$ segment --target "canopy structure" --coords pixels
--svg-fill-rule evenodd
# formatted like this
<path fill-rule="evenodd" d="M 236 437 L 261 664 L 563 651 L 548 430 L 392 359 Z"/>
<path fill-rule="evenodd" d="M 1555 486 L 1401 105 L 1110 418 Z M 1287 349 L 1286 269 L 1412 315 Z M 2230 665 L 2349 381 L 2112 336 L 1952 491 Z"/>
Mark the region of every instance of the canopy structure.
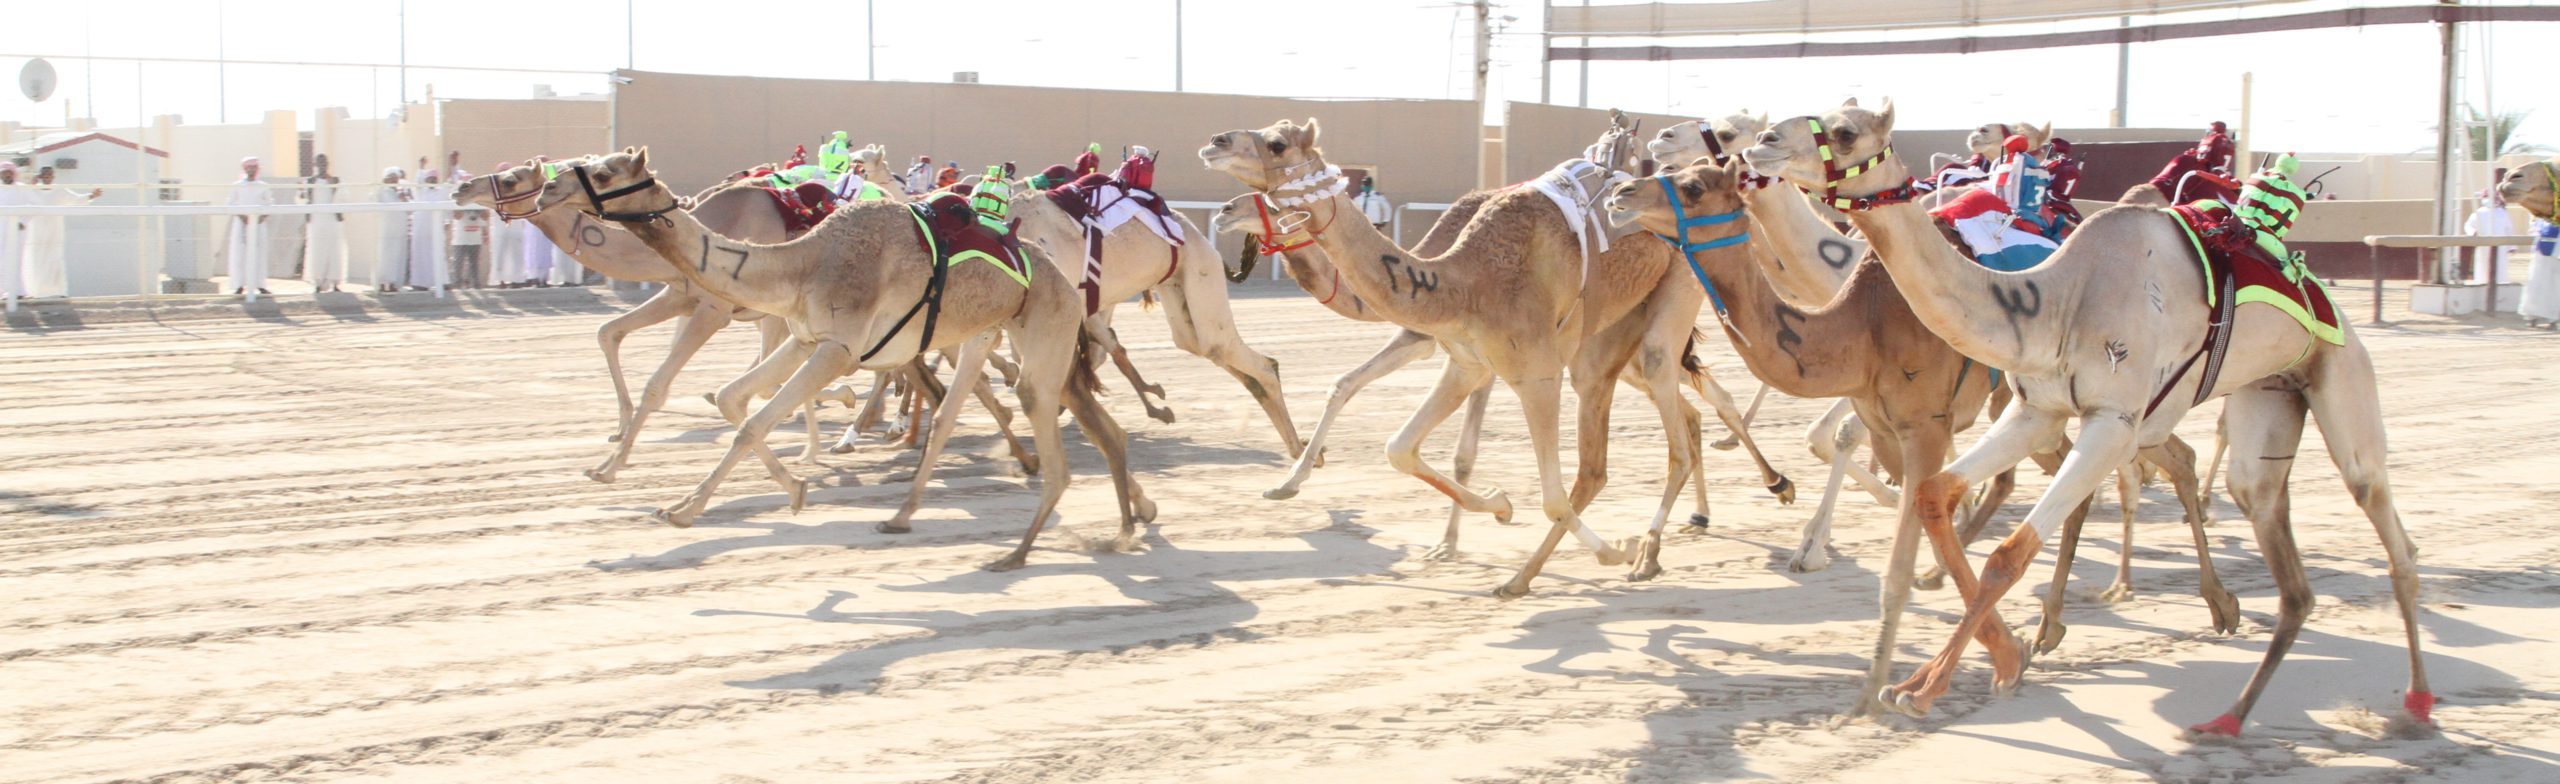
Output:
<path fill-rule="evenodd" d="M 1868 31 L 1919 28 L 1951 28 L 2018 23 L 2065 21 L 2295 3 L 2300 0 L 1900 0 L 1882 4 L 1871 0 L 1742 0 L 1738 2 L 1701 2 L 1553 7 L 1547 33 L 1553 36 L 1636 37 Z"/>
<path fill-rule="evenodd" d="M 1551 61 L 1648 61 L 1967 53 L 2095 45 L 2111 45 L 2295 30 L 2399 24 L 2513 21 L 2560 21 L 2560 7 L 2428 5 L 2335 9 L 2300 13 L 2006 35 L 1981 34 L 2004 24 L 2048 23 L 2209 10 L 2295 5 L 2301 0 L 2053 0 L 2047 3 L 2012 0 L 1915 0 L 1909 3 L 1872 5 L 1851 0 L 1748 0 L 1730 3 L 1653 3 L 1617 6 L 1553 7 L 1546 56 Z M 1901 30 L 1944 30 L 1962 32 L 1960 36 L 1898 40 L 1809 41 L 1771 44 L 1555 46 L 1553 40 L 1566 37 L 1666 38 L 1876 32 Z"/>

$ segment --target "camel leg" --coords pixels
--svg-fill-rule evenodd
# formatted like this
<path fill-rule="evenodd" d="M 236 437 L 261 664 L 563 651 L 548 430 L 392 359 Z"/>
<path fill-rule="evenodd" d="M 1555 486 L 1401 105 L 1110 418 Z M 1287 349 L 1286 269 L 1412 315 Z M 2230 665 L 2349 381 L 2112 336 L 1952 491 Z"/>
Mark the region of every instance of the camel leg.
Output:
<path fill-rule="evenodd" d="M 1360 365 L 1337 379 L 1323 415 L 1312 438 L 1296 457 L 1289 476 L 1277 487 L 1262 493 L 1266 499 L 1281 500 L 1294 497 L 1321 457 L 1323 445 L 1337 415 L 1358 392 L 1370 383 L 1432 353 L 1437 342 L 1427 336 L 1406 329 L 1392 337 L 1386 346 Z"/>
<path fill-rule="evenodd" d="M 1223 265 L 1210 253 L 1185 245 L 1186 262 L 1199 257 L 1198 263 L 1185 263 L 1172 285 L 1160 286 L 1167 322 L 1178 348 L 1212 361 L 1237 379 L 1256 400 L 1293 458 L 1304 448 L 1286 404 L 1277 362 L 1250 347 L 1240 336 L 1228 299 L 1227 282 L 1222 279 Z"/>
<path fill-rule="evenodd" d="M 793 340 L 784 342 L 770 351 L 746 373 L 726 384 L 711 396 L 726 421 L 741 428 L 748 417 L 746 407 L 754 398 L 777 388 L 811 357 L 816 345 Z M 793 476 L 759 435 L 751 446 L 752 452 L 764 466 L 774 481 L 792 495 L 792 507 L 796 513 L 801 507 L 807 483 Z"/>
<path fill-rule="evenodd" d="M 2140 462 L 2120 466 L 2116 472 L 2122 528 L 2122 536 L 2119 543 L 2119 567 L 2115 579 L 2100 595 L 2101 602 L 2118 603 L 2131 599 L 2134 591 L 2130 581 L 2132 554 L 2140 500 L 2140 476 L 2143 469 Z"/>
<path fill-rule="evenodd" d="M 1022 466 L 1026 475 L 1037 475 L 1039 463 L 1035 455 L 1026 450 L 1014 431 L 1012 413 L 995 394 L 992 385 L 982 373 L 973 389 L 976 398 L 990 413 L 997 425 L 1009 452 Z M 989 360 L 994 359 L 994 353 L 989 352 Z"/>
<path fill-rule="evenodd" d="M 1087 333 L 1103 347 L 1103 352 L 1131 385 L 1148 416 L 1162 423 L 1171 424 L 1176 421 L 1175 412 L 1156 403 L 1166 397 L 1162 386 L 1147 382 L 1128 356 L 1115 331 L 1109 328 L 1106 314 L 1087 319 Z"/>
<path fill-rule="evenodd" d="M 911 482 L 908 497 L 894 517 L 875 526 L 882 533 L 905 533 L 912 530 L 912 517 L 920 506 L 925 489 L 952 430 L 956 429 L 956 419 L 966 400 L 965 396 L 944 394 L 935 406 L 929 430 L 923 438 L 924 449 Z M 956 361 L 955 385 L 974 386 L 983 372 L 984 360 L 992 340 L 992 335 L 982 334 L 964 344 Z M 914 399 L 921 401 L 926 396 L 921 385 Z"/>
<path fill-rule="evenodd" d="M 710 338 L 729 323 L 727 314 L 715 313 L 707 315 L 698 312 L 692 315 L 679 317 L 675 336 L 669 352 L 645 384 L 639 404 L 626 412 L 621 431 L 615 438 L 615 447 L 603 461 L 584 473 L 589 478 L 602 483 L 614 483 L 620 469 L 625 467 L 648 417 L 663 406 L 677 373 Z M 614 372 L 618 387 L 622 384 L 617 362 L 609 360 L 609 364 L 617 368 Z"/>
<path fill-rule="evenodd" d="M 1496 596 L 1503 598 L 1523 597 L 1566 532 L 1570 531 L 1599 556 L 1604 566 L 1623 562 L 1625 554 L 1613 552 L 1609 544 L 1594 533 L 1574 514 L 1562 480 L 1557 423 L 1562 379 L 1551 368 L 1542 376 L 1534 376 L 1510 383 L 1526 415 L 1534 450 L 1540 461 L 1542 507 L 1550 522 L 1550 531 L 1511 581 L 1497 589 Z"/>
<path fill-rule="evenodd" d="M 623 340 L 634 331 L 672 319 L 680 319 L 696 309 L 696 299 L 669 286 L 639 306 L 606 322 L 598 329 L 597 339 L 615 389 L 619 410 L 616 433 L 611 440 L 620 441 L 631 437 L 635 407 L 621 368 L 619 352 Z M 725 325 L 727 317 L 723 314 L 719 316 L 720 323 Z M 684 329 L 684 323 L 679 321 L 679 333 Z"/>
<path fill-rule="evenodd" d="M 2228 448 L 2228 425 L 2227 414 L 2217 418 L 2215 443 L 2209 465 L 2201 476 L 2201 495 L 2209 504 L 2217 474 L 2221 474 L 2221 467 Z"/>
<path fill-rule="evenodd" d="M 1856 444 L 1863 441 L 1854 434 L 1865 427 L 1864 422 L 1855 416 L 1853 404 L 1846 397 L 1835 401 L 1825 414 L 1809 427 L 1806 436 L 1809 446 L 1818 459 L 1828 462 L 1844 462 L 1844 471 L 1882 506 L 1899 506 L 1899 492 L 1856 461 L 1848 458 L 1854 455 Z M 1835 448 L 1835 443 L 1846 447 Z"/>
<path fill-rule="evenodd" d="M 984 567 L 991 571 L 1005 571 L 1020 568 L 1069 485 L 1072 475 L 1060 430 L 1059 415 L 1073 364 L 1081 360 L 1073 355 L 1077 335 L 1049 334 L 1060 330 L 1035 330 L 1016 328 L 1008 330 L 1022 364 L 1019 382 L 1014 388 L 1022 411 L 1029 420 L 1041 464 L 1050 470 L 1040 477 L 1041 499 L 1017 549 Z"/>
<path fill-rule="evenodd" d="M 1742 419 L 1746 425 L 1756 420 L 1757 413 L 1771 389 L 1769 385 L 1763 383 L 1755 392 L 1751 402 L 1743 414 Z M 1729 432 L 1726 437 L 1712 443 L 1711 447 L 1720 451 L 1729 451 L 1740 444 L 1738 434 Z"/>
<path fill-rule="evenodd" d="M 659 510 L 657 517 L 676 527 L 689 527 L 705 508 L 710 497 L 732 469 L 748 452 L 760 452 L 771 468 L 780 469 L 779 463 L 763 447 L 764 438 L 782 418 L 855 366 L 849 349 L 831 340 L 810 347 L 794 342 L 779 348 L 749 375 L 779 361 L 803 356 L 806 360 L 784 364 L 798 364 L 798 369 L 776 392 L 773 399 L 740 424 L 738 433 L 718 464 L 694 491 L 675 505 Z M 806 482 L 791 478 L 790 496 L 793 510 L 798 510 L 805 496 Z"/>
<path fill-rule="evenodd" d="M 1825 445 L 1814 452 L 1827 458 L 1831 467 L 1821 499 L 1813 516 L 1804 527 L 1799 547 L 1789 560 L 1788 571 L 1802 573 L 1827 569 L 1832 516 L 1845 476 L 1853 464 L 1855 445 L 1864 438 L 1863 427 L 1853 415 L 1835 428 L 1825 428 L 1823 422 L 1817 422 L 1809 435 Z M 1844 399 L 1824 421 L 1838 423 L 1848 401 Z"/>
<path fill-rule="evenodd" d="M 2039 655 L 2056 649 L 2067 633 L 2067 627 L 2061 619 L 2071 572 L 2082 531 L 2092 499 L 2084 499 L 2061 527 L 2062 534 L 2056 549 L 2054 576 L 2050 582 L 2042 608 L 2041 622 L 2033 646 L 2033 651 Z"/>
<path fill-rule="evenodd" d="M 2024 664 L 2024 652 L 1999 618 L 1997 603 L 2022 577 L 2045 539 L 2051 536 L 2113 470 L 2129 463 L 2136 452 L 2132 414 L 2100 409 L 2085 413 L 2078 443 L 2065 458 L 2051 487 L 2030 511 L 2025 522 L 1988 557 L 1978 582 L 1946 517 L 1965 492 L 1968 478 L 1986 478 L 2024 458 L 2035 444 L 1993 439 L 2008 435 L 2004 428 L 2031 410 L 2020 405 L 1995 424 L 1991 435 L 1947 470 L 1930 476 L 1909 491 L 1921 496 L 1924 519 L 1966 603 L 1965 617 L 1939 654 L 1908 679 L 1894 687 L 1886 701 L 1913 717 L 1926 713 L 1930 704 L 1948 688 L 1969 638 L 1982 637 L 1994 663 L 1994 690 L 2003 695 L 2017 688 Z M 2061 424 L 2059 417 L 2030 415 L 2022 418 Z"/>
<path fill-rule="evenodd" d="M 1387 445 L 1388 462 L 1398 471 L 1417 478 L 1455 500 L 1467 511 L 1493 514 L 1498 521 L 1508 521 L 1513 510 L 1507 495 L 1499 490 L 1483 495 L 1454 482 L 1421 460 L 1420 443 L 1463 403 L 1491 372 L 1483 366 L 1453 354 L 1441 377 L 1415 412 Z"/>
<path fill-rule="evenodd" d="M 2162 445 L 2144 449 L 2144 461 L 2160 468 L 2177 492 L 2197 555 L 2200 582 L 2199 593 L 2212 615 L 2215 631 L 2226 634 L 2235 633 L 2241 618 L 2236 598 L 2222 585 L 2212 559 L 2210 543 L 2204 529 L 2209 517 L 2207 502 L 2200 489 L 2200 479 L 2195 470 L 2195 453 L 2191 446 L 2173 434 Z"/>
<path fill-rule="evenodd" d="M 880 424 L 891 380 L 890 373 L 876 370 L 873 374 L 874 384 L 863 406 L 857 413 L 854 420 L 831 451 L 840 454 L 853 452 L 858 434 Z"/>
<path fill-rule="evenodd" d="M 1465 417 L 1453 459 L 1453 481 L 1462 486 L 1470 482 L 1478 449 L 1480 434 L 1493 385 L 1486 383 L 1479 386 L 1467 399 Z M 1443 541 L 1424 555 L 1425 560 L 1450 561 L 1460 557 L 1459 542 L 1460 528 L 1465 508 L 1452 502 Z"/>
<path fill-rule="evenodd" d="M 1685 400 L 1680 400 L 1679 405 L 1685 425 L 1677 433 L 1687 438 L 1692 444 L 1691 452 L 1699 458 L 1691 462 L 1689 482 L 1694 491 L 1695 503 L 1693 512 L 1682 528 L 1685 532 L 1703 533 L 1711 529 L 1712 519 L 1703 453 L 1705 449 L 1703 436 L 1704 416 Z"/>
<path fill-rule="evenodd" d="M 1142 522 L 1151 522 L 1155 513 L 1155 504 L 1146 500 L 1129 468 L 1126 432 L 1094 397 L 1092 390 L 1082 389 L 1071 383 L 1066 393 L 1066 403 L 1072 410 L 1078 427 L 1105 458 L 1114 481 L 1115 493 L 1120 509 L 1120 526 L 1113 551 L 1125 553 L 1137 551 L 1136 526 Z"/>
<path fill-rule="evenodd" d="M 1702 367 L 1689 375 L 1689 385 L 1715 409 L 1719 418 L 1751 457 L 1763 476 L 1765 488 L 1780 500 L 1782 504 L 1792 504 L 1796 494 L 1791 481 L 1769 464 L 1749 434 L 1747 420 L 1736 410 L 1731 395 Z"/>
<path fill-rule="evenodd" d="M 2277 582 L 2280 600 L 2278 620 L 2262 660 L 2234 706 L 2221 717 L 2189 728 L 2195 734 L 2236 735 L 2296 636 L 2315 599 L 2290 530 L 2288 480 L 2303 429 L 2306 404 L 2302 396 L 2280 380 L 2266 379 L 2231 393 L 2225 400 L 2227 441 L 2232 451 L 2228 489 L 2250 518 L 2265 563 Z M 2413 654 L 2416 629 L 2413 622 L 2410 627 Z M 2394 552 L 2394 573 L 2400 561 Z"/>
<path fill-rule="evenodd" d="M 1701 463 L 1698 416 L 1679 394 L 1678 363 L 1653 350 L 1653 344 L 1650 340 L 1647 347 L 1639 350 L 1637 365 L 1639 386 L 1652 400 L 1668 434 L 1668 460 L 1661 500 L 1656 514 L 1638 548 L 1635 563 L 1628 576 L 1631 581 L 1651 580 L 1661 573 L 1660 552 L 1664 530 L 1684 488 L 1688 486 Z M 1697 489 L 1702 499 L 1707 491 L 1701 480 Z M 1685 338 L 1688 327 L 1683 323 L 1678 338 Z"/>

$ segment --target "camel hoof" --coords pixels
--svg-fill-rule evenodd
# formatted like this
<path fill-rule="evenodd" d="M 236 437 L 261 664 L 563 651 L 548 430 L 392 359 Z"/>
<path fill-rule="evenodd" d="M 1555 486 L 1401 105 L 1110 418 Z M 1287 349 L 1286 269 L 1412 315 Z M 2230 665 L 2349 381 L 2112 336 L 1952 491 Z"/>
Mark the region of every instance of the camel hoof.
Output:
<path fill-rule="evenodd" d="M 1512 524 L 1514 509 L 1505 491 L 1496 490 L 1487 497 L 1488 503 L 1496 505 L 1499 509 L 1493 513 L 1497 523 L 1507 525 Z"/>
<path fill-rule="evenodd" d="M 1641 537 L 1635 565 L 1626 578 L 1632 582 L 1649 581 L 1659 576 L 1663 571 L 1660 561 L 1660 550 L 1661 542 L 1658 534 L 1650 532 Z"/>
<path fill-rule="evenodd" d="M 717 406 L 718 402 L 714 393 L 705 393 L 700 397 L 707 403 Z"/>
<path fill-rule="evenodd" d="M 2194 725 L 2188 728 L 2188 732 L 2191 737 L 2216 737 L 2237 738 L 2241 732 L 2240 721 L 2236 716 L 2226 713 L 2210 721 Z"/>
<path fill-rule="evenodd" d="M 1461 552 L 1455 544 L 1445 542 L 1431 548 L 1421 556 L 1421 560 L 1436 562 L 1453 562 L 1459 560 L 1462 556 Z"/>
<path fill-rule="evenodd" d="M 1024 556 L 1016 555 L 988 563 L 982 568 L 990 572 L 1008 572 L 1022 568 L 1026 563 Z"/>
<path fill-rule="evenodd" d="M 1169 409 L 1149 408 L 1148 413 L 1149 417 L 1165 424 L 1174 424 L 1176 421 L 1176 413 Z"/>
<path fill-rule="evenodd" d="M 675 509 L 660 509 L 653 513 L 654 518 L 675 528 L 691 528 L 695 516 Z"/>
<path fill-rule="evenodd" d="M 2127 601 L 2133 598 L 2134 594 L 2133 588 L 2129 583 L 2123 582 L 2112 583 L 2107 589 L 2100 593 L 2098 598 L 2103 602 L 2112 604 Z"/>
<path fill-rule="evenodd" d="M 1299 494 L 1299 490 L 1293 486 L 1284 486 L 1264 491 L 1261 496 L 1269 500 L 1285 500 L 1293 498 Z"/>
<path fill-rule="evenodd" d="M 616 434 L 609 435 L 606 440 L 610 443 L 619 443 L 622 439 L 621 433 L 614 433 Z"/>
<path fill-rule="evenodd" d="M 1830 559 L 1825 548 L 1817 547 L 1799 552 L 1790 559 L 1788 566 L 1789 571 L 1795 573 L 1808 573 L 1826 570 Z"/>
<path fill-rule="evenodd" d="M 2414 724 L 2429 727 L 2433 727 L 2432 710 L 2437 702 L 2431 691 L 2412 691 L 2404 696 L 2404 707 L 2407 712 L 2406 719 Z"/>
<path fill-rule="evenodd" d="M 2226 591 L 2214 596 L 2206 597 L 2206 602 L 2212 615 L 2214 628 L 2217 633 L 2228 635 L 2236 633 L 2239 627 L 2241 615 L 2235 598 Z"/>
<path fill-rule="evenodd" d="M 2067 633 L 2067 626 L 2058 622 L 2041 627 L 2033 646 L 2034 652 L 2038 654 L 2049 653 L 2057 648 Z"/>
<path fill-rule="evenodd" d="M 850 454 L 856 450 L 855 444 L 850 441 L 842 441 L 830 447 L 828 451 L 833 454 Z"/>
<path fill-rule="evenodd" d="M 1140 524 L 1147 524 L 1152 523 L 1156 520 L 1158 508 L 1156 503 L 1149 499 L 1140 497 L 1133 500 L 1134 520 Z"/>
<path fill-rule="evenodd" d="M 1627 565 L 1639 561 L 1643 545 L 1643 536 L 1629 536 L 1609 545 L 1606 549 L 1597 550 L 1594 554 L 1600 565 L 1607 566 Z"/>
<path fill-rule="evenodd" d="M 1493 592 L 1493 596 L 1498 599 L 1509 600 L 1519 599 L 1527 595 L 1528 587 L 1524 581 L 1516 580 L 1497 587 Z"/>
<path fill-rule="evenodd" d="M 889 534 L 904 534 L 912 532 L 911 524 L 893 521 L 885 521 L 875 525 L 875 530 L 880 533 Z"/>
<path fill-rule="evenodd" d="M 1706 514 L 1692 514 L 1689 518 L 1684 529 L 1686 533 L 1699 534 L 1707 533 L 1711 526 L 1711 519 Z"/>
<path fill-rule="evenodd" d="M 1737 436 L 1727 435 L 1729 436 L 1709 444 L 1711 448 L 1721 451 L 1730 451 L 1739 447 L 1740 442 Z"/>
<path fill-rule="evenodd" d="M 1781 475 L 1776 482 L 1768 486 L 1767 490 L 1777 497 L 1783 505 L 1792 505 L 1796 497 L 1795 488 L 1791 480 Z"/>
<path fill-rule="evenodd" d="M 1920 590 L 1933 591 L 1943 588 L 1945 580 L 1945 574 L 1942 568 L 1933 566 L 1927 571 L 1914 577 L 1913 582 L 1913 587 Z"/>
<path fill-rule="evenodd" d="M 795 479 L 789 490 L 790 506 L 792 513 L 796 514 L 804 510 L 805 506 L 807 493 L 810 486 L 809 480 L 803 479 Z"/>
<path fill-rule="evenodd" d="M 1928 709 L 1926 704 L 1916 699 L 1914 695 L 1889 687 L 1880 697 L 1885 706 L 1897 713 L 1912 718 L 1924 718 Z"/>
<path fill-rule="evenodd" d="M 1327 450 L 1318 449 L 1315 457 L 1312 462 L 1312 466 L 1317 467 L 1323 467 L 1326 463 L 1325 455 Z"/>
<path fill-rule="evenodd" d="M 616 472 L 591 468 L 583 471 L 584 476 L 598 483 L 611 484 L 616 481 Z"/>

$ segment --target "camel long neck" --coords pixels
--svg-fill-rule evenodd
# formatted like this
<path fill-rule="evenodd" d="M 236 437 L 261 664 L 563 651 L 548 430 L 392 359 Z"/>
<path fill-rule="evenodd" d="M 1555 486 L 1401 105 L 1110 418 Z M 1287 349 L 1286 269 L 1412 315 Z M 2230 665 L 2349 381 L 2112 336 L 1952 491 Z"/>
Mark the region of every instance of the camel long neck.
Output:
<path fill-rule="evenodd" d="M 661 258 L 658 252 L 632 233 L 576 210 L 563 207 L 539 212 L 526 220 L 558 247 L 582 264 L 612 278 L 635 281 L 672 281 L 680 278 Z"/>
<path fill-rule="evenodd" d="M 1316 247 L 1324 251 L 1340 279 L 1344 291 L 1359 297 L 1365 308 L 1388 321 L 1424 332 L 1460 321 L 1469 310 L 1464 283 L 1476 265 L 1437 264 L 1442 259 L 1455 258 L 1469 251 L 1463 245 L 1435 259 L 1417 259 L 1363 220 L 1357 207 L 1346 197 L 1338 195 L 1313 206 L 1319 220 L 1334 220 L 1318 237 Z"/>
<path fill-rule="evenodd" d="M 1768 260 L 1771 282 L 1788 298 L 1800 304 L 1815 306 L 1830 301 L 1868 250 L 1868 242 L 1844 235 L 1816 211 L 1810 201 L 1795 189 L 1780 182 L 1767 187 L 1754 189 L 1745 194 L 1745 203 L 1758 229 L 1755 236 L 1767 243 L 1772 255 Z"/>
<path fill-rule="evenodd" d="M 1838 397 L 1858 393 L 1865 365 L 1844 354 L 1844 346 L 1871 344 L 1859 324 L 1845 334 L 1838 329 L 1839 315 L 1853 309 L 1836 308 L 1814 313 L 1797 306 L 1771 282 L 1766 262 L 1752 258 L 1759 252 L 1747 244 L 1701 251 L 1694 258 L 1724 303 L 1730 339 L 1754 375 L 1794 397 Z"/>
<path fill-rule="evenodd" d="M 1853 222 L 1871 241 L 1915 315 L 1959 352 L 1989 366 L 2031 376 L 2052 367 L 2058 359 L 2048 338 L 2068 319 L 2064 306 L 2079 288 L 2081 272 L 2061 263 L 2059 254 L 2033 269 L 2014 273 L 1994 271 L 1965 257 L 1946 241 L 1930 217 L 1915 204 L 1895 204 L 1850 214 Z"/>
<path fill-rule="evenodd" d="M 800 276 L 808 267 L 803 258 L 813 233 L 793 242 L 770 246 L 739 242 L 715 234 L 685 209 L 667 212 L 664 223 L 649 221 L 625 224 L 636 237 L 657 252 L 662 268 L 669 268 L 700 289 L 741 306 L 776 315 L 795 316 L 802 288 Z"/>

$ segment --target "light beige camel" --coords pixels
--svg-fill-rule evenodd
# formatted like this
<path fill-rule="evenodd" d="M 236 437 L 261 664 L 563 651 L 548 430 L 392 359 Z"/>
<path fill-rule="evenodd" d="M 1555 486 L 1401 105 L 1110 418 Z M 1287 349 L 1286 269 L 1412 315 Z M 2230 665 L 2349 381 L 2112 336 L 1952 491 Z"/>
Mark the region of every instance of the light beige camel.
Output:
<path fill-rule="evenodd" d="M 1966 141 L 1968 151 L 1996 164 L 2004 155 L 2003 143 L 2012 135 L 2025 135 L 2029 150 L 2042 149 L 2051 139 L 2054 125 L 2049 122 L 2040 128 L 2030 123 L 1991 123 L 1980 126 L 1968 133 Z M 1918 203 L 1925 209 L 1936 209 L 1979 187 L 1978 182 L 1936 187 L 1921 198 Z M 1930 163 L 1933 174 L 1941 166 L 1956 159 L 1943 154 L 1933 155 Z"/>
<path fill-rule="evenodd" d="M 2414 552 L 2393 506 L 2385 466 L 2386 451 L 2371 359 L 2350 325 L 2335 346 L 2315 337 L 2276 307 L 2239 303 L 2228 325 L 2229 352 L 2216 382 L 2189 371 L 2208 345 L 2207 282 L 2190 240 L 2170 216 L 2150 208 L 2116 207 L 2092 215 L 2051 259 L 2023 273 L 1999 272 L 1972 263 L 1946 244 L 1927 215 L 1908 200 L 1910 175 L 1890 153 L 1893 108 L 1872 112 L 1849 105 L 1829 113 L 1778 122 L 1742 154 L 1754 166 L 1818 188 L 1849 211 L 1921 321 L 1968 357 L 2011 373 L 2020 397 L 1973 449 L 1905 493 L 1966 596 L 1965 620 L 1938 656 L 1878 699 L 1907 713 L 1923 713 L 1951 682 L 1968 638 L 1982 637 L 1993 659 L 1995 688 L 2012 691 L 2022 677 L 2025 654 L 2000 621 L 1996 605 L 2071 510 L 2138 451 L 2161 450 L 2172 429 L 2197 400 L 2224 395 L 2232 449 L 2230 489 L 2250 518 L 2281 597 L 2279 618 L 2265 658 L 2228 713 L 2191 729 L 2203 734 L 2236 734 L 2297 635 L 2314 598 L 2291 532 L 2286 484 L 2307 411 L 2316 414 L 2332 458 L 2381 539 L 2407 638 L 2410 672 L 2404 700 L 2408 719 L 2427 724 L 2433 703 L 2419 651 Z M 1988 558 L 1978 586 L 1954 536 L 1949 514 L 1965 489 L 2059 439 L 2075 417 L 2082 428 L 2052 484 L 2019 527 Z"/>
<path fill-rule="evenodd" d="M 1008 270 L 991 261 L 961 260 L 944 266 L 916 242 L 917 219 L 907 206 L 872 202 L 839 209 L 802 239 L 777 245 L 743 243 L 715 236 L 685 211 L 649 169 L 646 150 L 626 150 L 571 169 L 545 187 L 544 201 L 569 201 L 606 219 L 620 221 L 692 283 L 727 300 L 788 319 L 796 337 L 741 378 L 754 385 L 788 374 L 773 401 L 744 420 L 731 446 L 698 489 L 658 514 L 671 525 L 690 525 L 728 472 L 750 451 L 771 462 L 762 440 L 781 416 L 848 372 L 900 367 L 926 350 L 959 348 L 954 388 L 974 387 L 999 329 L 1012 340 L 1023 366 L 1016 391 L 1031 422 L 1042 465 L 1042 499 L 1019 547 L 989 568 L 1019 568 L 1070 480 L 1057 418 L 1062 403 L 1073 408 L 1079 425 L 1110 463 L 1122 513 L 1119 546 L 1133 547 L 1135 525 L 1155 512 L 1127 471 L 1125 434 L 1097 402 L 1079 350 L 1081 310 L 1066 282 L 1038 268 L 1046 263 L 1035 248 L 1025 248 L 1024 270 Z M 907 532 L 965 395 L 953 394 L 940 403 L 907 499 L 895 517 L 878 525 L 885 532 Z"/>
<path fill-rule="evenodd" d="M 1103 236 L 1099 299 L 1105 312 L 1145 291 L 1158 295 L 1175 347 L 1218 365 L 1238 380 L 1261 407 L 1293 459 L 1302 446 L 1287 408 L 1277 362 L 1245 344 L 1228 303 L 1223 267 L 1209 238 L 1177 211 L 1172 218 L 1184 241 L 1175 246 L 1136 219 L 1120 224 Z M 1020 221 L 1016 232 L 1023 241 L 1040 247 L 1068 282 L 1084 280 L 1086 240 L 1083 225 L 1043 191 L 1022 187 L 1013 196 L 1009 213 Z M 1145 394 L 1149 387 L 1132 375 L 1132 381 Z M 1116 338 L 1107 348 L 1122 358 Z M 1107 323 L 1095 331 L 1107 335 Z"/>
<path fill-rule="evenodd" d="M 1321 156 L 1318 125 L 1283 122 L 1265 129 L 1221 132 L 1200 153 L 1205 164 L 1258 191 L 1256 211 L 1305 209 L 1304 222 L 1288 230 L 1328 256 L 1346 289 L 1388 321 L 1437 339 L 1452 355 L 1440 381 L 1388 447 L 1390 463 L 1475 511 L 1508 518 L 1511 503 L 1499 490 L 1486 496 L 1458 484 L 1419 460 L 1419 442 L 1492 375 L 1509 384 L 1523 405 L 1540 471 L 1542 507 L 1552 527 L 1534 554 L 1498 596 L 1522 596 L 1562 537 L 1571 530 L 1607 564 L 1624 558 L 1622 551 L 1584 526 L 1562 484 L 1557 425 L 1561 386 L 1568 368 L 1583 405 L 1578 425 L 1582 450 L 1577 487 L 1597 488 L 1605 474 L 1605 427 L 1617 369 L 1635 357 L 1639 378 L 1670 433 L 1671 459 L 1660 506 L 1642 543 L 1633 577 L 1657 574 L 1661 531 L 1695 460 L 1696 425 L 1684 417 L 1676 386 L 1702 292 L 1677 283 L 1669 249 L 1643 241 L 1611 246 L 1620 259 L 1591 259 L 1587 279 L 1569 217 L 1548 198 L 1526 188 L 1508 191 L 1487 204 L 1445 254 L 1415 259 L 1366 222 L 1334 220 L 1359 213 L 1344 194 L 1341 176 Z M 1623 350 L 1582 350 L 1594 341 Z"/>

